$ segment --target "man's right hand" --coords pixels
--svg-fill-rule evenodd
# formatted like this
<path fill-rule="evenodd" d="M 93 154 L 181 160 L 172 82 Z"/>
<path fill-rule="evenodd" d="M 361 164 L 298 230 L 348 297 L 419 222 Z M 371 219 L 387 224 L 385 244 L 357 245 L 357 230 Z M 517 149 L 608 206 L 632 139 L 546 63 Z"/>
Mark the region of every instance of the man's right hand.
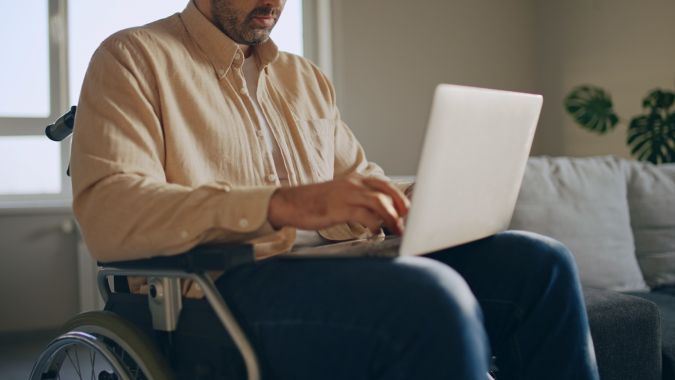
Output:
<path fill-rule="evenodd" d="M 274 228 L 289 226 L 307 230 L 316 230 L 347 222 L 356 222 L 362 224 L 375 234 L 383 227 L 398 235 L 403 233 L 403 219 L 407 214 L 409 207 L 409 201 L 399 190 L 386 181 L 353 175 L 345 178 L 322 183 L 292 187 L 280 188 L 274 192 L 270 201 L 268 212 L 268 219 Z"/>

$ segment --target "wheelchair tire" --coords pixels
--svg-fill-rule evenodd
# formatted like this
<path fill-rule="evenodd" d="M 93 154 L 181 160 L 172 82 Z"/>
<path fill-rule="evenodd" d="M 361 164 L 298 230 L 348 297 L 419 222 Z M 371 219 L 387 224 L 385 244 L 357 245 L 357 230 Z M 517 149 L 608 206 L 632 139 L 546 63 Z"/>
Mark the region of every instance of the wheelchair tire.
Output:
<path fill-rule="evenodd" d="M 168 364 L 155 345 L 140 329 L 124 319 L 113 313 L 105 311 L 97 311 L 79 314 L 64 325 L 62 334 L 49 343 L 34 366 L 30 378 L 32 380 L 63 379 L 81 379 L 86 378 L 104 380 L 108 379 L 123 380 L 161 380 L 174 378 Z"/>

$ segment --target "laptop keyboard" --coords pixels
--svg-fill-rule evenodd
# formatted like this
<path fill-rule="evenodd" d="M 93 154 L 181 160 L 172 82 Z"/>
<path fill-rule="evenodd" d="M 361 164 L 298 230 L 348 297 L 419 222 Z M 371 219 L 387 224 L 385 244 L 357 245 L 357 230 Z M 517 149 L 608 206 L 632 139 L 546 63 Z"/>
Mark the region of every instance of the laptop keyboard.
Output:
<path fill-rule="evenodd" d="M 319 257 L 331 258 L 338 257 L 394 257 L 398 256 L 399 249 L 401 238 L 396 236 L 388 236 L 384 238 L 376 238 L 356 240 L 334 243 L 313 247 L 305 247 L 292 250 L 291 252 L 281 256 L 298 258 Z"/>

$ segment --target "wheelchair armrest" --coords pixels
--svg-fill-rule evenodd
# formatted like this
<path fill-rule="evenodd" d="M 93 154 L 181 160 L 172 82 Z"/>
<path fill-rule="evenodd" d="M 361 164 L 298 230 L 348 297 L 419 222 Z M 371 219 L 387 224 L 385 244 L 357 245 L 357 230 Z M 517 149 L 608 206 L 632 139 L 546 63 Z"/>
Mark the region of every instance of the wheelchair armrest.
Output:
<path fill-rule="evenodd" d="M 100 267 L 112 267 L 122 269 L 172 270 L 180 270 L 190 273 L 194 273 L 208 271 L 226 271 L 241 265 L 255 262 L 253 246 L 249 244 L 228 244 L 224 245 L 208 245 L 198 246 L 184 253 L 171 256 L 159 256 L 145 259 L 110 262 L 97 262 Z"/>

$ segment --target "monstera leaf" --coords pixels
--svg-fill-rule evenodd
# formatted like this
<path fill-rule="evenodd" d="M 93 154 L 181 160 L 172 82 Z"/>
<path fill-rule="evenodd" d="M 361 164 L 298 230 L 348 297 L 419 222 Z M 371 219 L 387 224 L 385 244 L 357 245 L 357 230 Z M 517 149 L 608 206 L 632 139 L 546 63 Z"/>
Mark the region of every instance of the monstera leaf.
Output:
<path fill-rule="evenodd" d="M 675 162 L 675 110 L 671 111 L 672 106 L 675 102 L 675 94 L 669 91 L 653 90 L 643 101 L 643 107 L 648 113 L 636 117 L 631 120 L 628 130 L 627 144 L 631 147 L 631 153 L 640 160 L 646 160 L 655 164 L 662 163 Z"/>
<path fill-rule="evenodd" d="M 671 92 L 657 89 L 649 93 L 647 97 L 643 101 L 643 107 L 651 109 L 654 112 L 668 112 L 673 105 L 675 101 L 675 94 Z"/>
<path fill-rule="evenodd" d="M 585 85 L 575 88 L 566 98 L 564 104 L 567 111 L 575 120 L 578 124 L 584 128 L 599 134 L 603 134 L 612 129 L 618 124 L 619 120 L 618 116 L 614 112 L 611 97 L 602 89 L 597 87 Z"/>

